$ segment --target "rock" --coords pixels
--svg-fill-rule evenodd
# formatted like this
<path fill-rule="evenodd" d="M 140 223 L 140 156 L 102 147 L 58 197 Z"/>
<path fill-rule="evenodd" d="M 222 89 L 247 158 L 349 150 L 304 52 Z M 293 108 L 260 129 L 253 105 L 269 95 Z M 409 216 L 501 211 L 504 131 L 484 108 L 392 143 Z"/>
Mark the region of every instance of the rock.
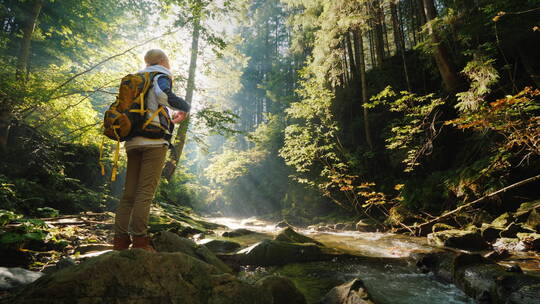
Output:
<path fill-rule="evenodd" d="M 39 278 L 44 275 L 43 273 L 30 271 L 25 269 L 16 267 L 17 268 L 12 268 L 0 267 L 0 291 L 4 291 L 32 283 Z"/>
<path fill-rule="evenodd" d="M 241 246 L 240 244 L 235 242 L 223 240 L 209 239 L 205 239 L 199 243 L 205 246 L 213 252 L 216 253 L 229 253 L 234 252 L 240 248 Z"/>
<path fill-rule="evenodd" d="M 321 249 L 321 247 L 312 243 L 290 243 L 272 240 L 264 240 L 238 252 L 236 258 L 241 265 L 255 265 L 259 266 L 280 265 L 297 262 L 305 262 L 314 261 L 331 260 L 335 255 L 325 254 Z"/>
<path fill-rule="evenodd" d="M 224 237 L 230 237 L 230 238 L 243 236 L 246 235 L 254 234 L 258 233 L 247 229 L 239 228 L 241 229 L 236 229 L 232 231 L 228 232 L 225 232 L 221 235 Z"/>
<path fill-rule="evenodd" d="M 519 265 L 512 265 L 506 268 L 507 273 L 508 272 L 519 273 L 523 273 L 523 271 Z"/>
<path fill-rule="evenodd" d="M 181 252 L 190 256 L 201 260 L 214 266 L 223 272 L 232 273 L 231 269 L 213 253 L 203 245 L 198 245 L 191 240 L 183 238 L 171 232 L 165 231 L 158 234 L 153 240 L 155 249 L 159 252 Z"/>
<path fill-rule="evenodd" d="M 256 285 L 268 291 L 272 295 L 273 299 L 273 304 L 307 304 L 305 297 L 296 287 L 293 282 L 289 279 L 284 277 L 274 276 L 270 276 L 262 279 L 257 282 Z"/>
<path fill-rule="evenodd" d="M 355 225 L 355 227 L 356 231 L 363 232 L 373 232 L 377 231 L 376 225 L 373 221 L 366 219 L 361 219 L 363 220 L 359 220 Z"/>
<path fill-rule="evenodd" d="M 456 259 L 454 266 L 454 283 L 459 287 L 467 294 L 472 297 L 477 298 L 484 292 L 489 292 L 491 303 L 508 303 L 504 301 L 510 296 L 510 293 L 528 285 L 540 283 L 540 278 L 531 277 L 517 272 L 508 272 L 506 268 L 500 265 L 491 262 L 482 258 L 477 255 L 472 255 L 460 254 Z M 462 262 L 457 261 L 462 259 Z"/>
<path fill-rule="evenodd" d="M 521 243 L 522 243 L 526 250 L 539 251 L 540 251 L 540 234 L 536 233 L 518 233 L 517 236 Z"/>
<path fill-rule="evenodd" d="M 531 285 L 525 286 L 514 292 L 509 296 L 507 303 L 510 304 L 540 304 L 540 283 L 535 285 Z"/>
<path fill-rule="evenodd" d="M 291 226 L 288 222 L 283 220 L 283 221 L 278 222 L 275 226 L 277 228 L 282 228 L 291 227 Z"/>
<path fill-rule="evenodd" d="M 195 249 L 197 248 L 197 244 L 193 241 L 189 239 L 183 238 L 179 236 L 174 233 L 167 231 L 163 231 L 156 235 L 153 239 L 153 244 L 156 251 L 161 252 L 181 252 L 196 258 Z"/>
<path fill-rule="evenodd" d="M 389 215 L 386 221 L 391 225 L 394 226 L 401 226 L 401 224 L 410 225 L 411 225 L 418 220 L 415 214 L 413 213 L 407 208 L 403 205 L 397 205 L 389 209 Z"/>
<path fill-rule="evenodd" d="M 75 250 L 75 252 L 79 252 L 82 255 L 92 252 L 110 250 L 114 249 L 112 248 L 114 247 L 110 244 L 99 244 L 95 243 L 97 244 L 86 244 L 78 246 Z"/>
<path fill-rule="evenodd" d="M 455 253 L 448 251 L 442 251 L 423 255 L 418 261 L 416 265 L 430 269 L 437 277 L 447 282 L 452 282 L 458 287 L 471 297 L 477 299 L 478 303 L 502 304 L 515 303 L 538 303 L 536 302 L 515 302 L 509 300 L 512 298 L 517 298 L 522 297 L 528 300 L 527 295 L 530 290 L 527 286 L 534 286 L 540 283 L 540 278 L 516 272 L 509 272 L 502 266 L 488 260 L 477 254 Z M 539 290 L 535 287 L 531 290 Z"/>
<path fill-rule="evenodd" d="M 359 279 L 354 279 L 352 281 L 342 285 L 335 287 L 327 293 L 325 297 L 321 300 L 320 304 L 372 304 L 374 303 L 371 299 L 365 287 L 363 282 Z"/>
<path fill-rule="evenodd" d="M 283 242 L 292 243 L 303 243 L 301 244 L 310 243 L 315 244 L 320 246 L 324 246 L 323 244 L 313 239 L 298 233 L 292 228 L 288 227 L 284 229 L 274 238 L 274 240 Z"/>
<path fill-rule="evenodd" d="M 56 303 L 92 303 L 179 303 L 204 304 L 209 303 L 232 304 L 272 304 L 271 295 L 264 290 L 240 281 L 230 274 L 222 273 L 213 266 L 180 252 L 172 253 L 152 253 L 139 249 L 109 252 L 87 260 L 79 265 L 67 268 L 42 278 L 27 286 L 10 298 L 11 304 Z"/>
<path fill-rule="evenodd" d="M 500 231 L 501 233 L 502 229 L 495 226 L 489 224 L 483 223 L 480 229 L 480 233 L 482 238 L 486 241 L 490 243 L 496 240 L 500 235 Z"/>
<path fill-rule="evenodd" d="M 513 251 L 522 251 L 526 250 L 525 244 L 524 243 L 519 241 L 519 239 L 515 238 L 499 238 L 492 245 L 495 250 L 507 250 L 512 252 Z"/>
<path fill-rule="evenodd" d="M 432 233 L 428 235 L 428 243 L 439 246 L 451 247 L 456 248 L 468 250 L 482 250 L 488 248 L 489 246 L 486 242 L 481 236 L 479 232 L 475 231 L 469 231 L 453 229 L 454 230 L 448 230 L 436 232 Z"/>
<path fill-rule="evenodd" d="M 511 224 L 507 226 L 504 230 L 500 232 L 500 237 L 510 238 L 514 238 L 516 237 L 518 233 L 530 232 L 522 227 L 522 225 L 515 223 L 511 223 Z"/>
<path fill-rule="evenodd" d="M 540 208 L 536 208 L 538 209 L 533 209 L 529 215 L 529 216 L 526 222 L 525 223 L 526 226 L 533 230 L 537 233 L 540 233 Z"/>
<path fill-rule="evenodd" d="M 68 257 L 69 258 L 63 258 L 58 261 L 54 266 L 47 267 L 41 272 L 44 272 L 46 274 L 50 274 L 58 271 L 65 268 L 77 265 L 76 261 Z"/>
<path fill-rule="evenodd" d="M 507 258 L 511 256 L 508 250 L 504 249 L 500 249 L 502 250 L 495 250 L 488 253 L 484 255 L 484 258 L 492 260 L 502 260 Z"/>
<path fill-rule="evenodd" d="M 508 213 L 504 213 L 498 217 L 494 220 L 493 220 L 491 224 L 494 226 L 502 229 L 506 227 L 511 224 L 514 220 L 513 216 L 510 213 L 506 212 Z"/>
<path fill-rule="evenodd" d="M 432 228 L 432 232 L 437 232 L 447 230 L 457 229 L 456 228 L 450 225 L 442 223 L 435 223 Z"/>

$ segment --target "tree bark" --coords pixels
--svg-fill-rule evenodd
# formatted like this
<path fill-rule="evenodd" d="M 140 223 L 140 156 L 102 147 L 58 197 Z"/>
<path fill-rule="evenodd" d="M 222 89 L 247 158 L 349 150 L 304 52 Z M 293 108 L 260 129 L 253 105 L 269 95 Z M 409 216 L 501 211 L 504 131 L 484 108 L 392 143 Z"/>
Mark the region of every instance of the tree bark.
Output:
<path fill-rule="evenodd" d="M 379 0 L 375 0 L 372 4 L 372 15 L 374 22 L 374 30 L 375 38 L 374 36 L 375 43 L 375 47 L 377 62 L 378 67 L 382 66 L 384 58 L 385 58 L 383 28 L 381 14 L 382 16 L 381 5 Z"/>
<path fill-rule="evenodd" d="M 27 78 L 28 70 L 28 65 L 30 53 L 31 43 L 33 33 L 43 4 L 42 0 L 34 0 L 32 4 L 32 8 L 28 15 L 26 15 L 24 19 L 23 32 L 23 36 L 21 42 L 20 51 L 17 63 L 16 70 L 16 76 L 18 80 L 23 80 Z"/>
<path fill-rule="evenodd" d="M 190 119 L 189 115 L 185 120 L 180 123 L 176 135 L 176 139 L 173 145 L 177 153 L 171 153 L 169 159 L 164 168 L 162 176 L 169 181 L 171 180 L 177 167 L 179 160 L 181 156 L 186 142 Z M 195 18 L 193 25 L 193 29 L 190 61 L 188 79 L 187 84 L 185 101 L 191 104 L 195 88 L 195 76 L 197 63 L 200 32 L 200 20 Z"/>
<path fill-rule="evenodd" d="M 359 30 L 355 30 L 353 33 L 354 42 L 355 50 L 355 58 L 358 68 L 360 76 L 360 81 L 362 92 L 362 103 L 365 104 L 368 102 L 367 84 L 366 75 L 365 52 L 364 52 L 362 32 Z M 364 121 L 364 130 L 367 143 L 371 151 L 373 149 L 373 145 L 371 137 L 369 121 L 368 108 L 361 106 L 363 107 Z"/>
<path fill-rule="evenodd" d="M 401 56 L 403 65 L 405 80 L 406 80 L 407 88 L 410 92 L 411 88 L 408 72 L 406 61 L 405 52 L 405 47 L 404 38 L 398 19 L 397 9 L 395 3 L 390 2 L 390 8 L 393 28 L 394 40 L 396 47 L 397 53 Z"/>
<path fill-rule="evenodd" d="M 450 53 L 441 40 L 440 37 L 433 27 L 433 26 L 430 22 L 428 25 L 429 32 L 432 42 L 435 46 L 435 50 L 434 55 L 436 63 L 442 78 L 445 89 L 447 92 L 452 93 L 458 92 L 461 86 L 461 83 L 456 72 L 456 70 L 450 58 Z M 431 21 L 437 17 L 436 9 L 433 0 L 423 0 L 426 20 Z"/>

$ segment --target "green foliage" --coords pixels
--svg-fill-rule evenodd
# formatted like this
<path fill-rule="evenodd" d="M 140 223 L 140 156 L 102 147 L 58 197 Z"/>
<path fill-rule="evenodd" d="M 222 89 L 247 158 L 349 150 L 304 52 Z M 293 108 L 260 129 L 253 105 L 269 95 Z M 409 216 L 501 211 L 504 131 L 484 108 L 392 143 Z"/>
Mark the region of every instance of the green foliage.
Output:
<path fill-rule="evenodd" d="M 22 215 L 14 213 L 13 211 L 8 210 L 4 210 L 0 209 L 0 227 L 4 226 L 9 223 L 13 221 L 22 217 Z"/>
<path fill-rule="evenodd" d="M 481 56 L 476 56 L 476 58 L 468 63 L 462 72 L 470 78 L 471 84 L 469 91 L 463 92 L 456 94 L 459 102 L 456 104 L 456 108 L 462 113 L 471 112 L 478 110 L 486 95 L 491 92 L 490 87 L 498 81 L 499 75 L 494 66 L 494 60 Z"/>
<path fill-rule="evenodd" d="M 423 156 L 431 153 L 433 146 L 433 141 L 440 131 L 441 127 L 441 122 L 436 120 L 440 114 L 437 108 L 445 102 L 439 98 L 435 98 L 434 94 L 430 94 L 422 96 L 405 91 L 395 93 L 391 87 L 387 87 L 386 89 L 371 98 L 371 103 L 365 106 L 371 108 L 380 105 L 386 106 L 389 111 L 400 113 L 401 117 L 389 124 L 391 135 L 385 139 L 387 144 L 386 147 L 391 150 L 401 150 L 404 154 L 404 158 L 402 162 L 406 165 L 404 172 L 412 172 L 414 168 L 420 164 L 419 159 Z"/>

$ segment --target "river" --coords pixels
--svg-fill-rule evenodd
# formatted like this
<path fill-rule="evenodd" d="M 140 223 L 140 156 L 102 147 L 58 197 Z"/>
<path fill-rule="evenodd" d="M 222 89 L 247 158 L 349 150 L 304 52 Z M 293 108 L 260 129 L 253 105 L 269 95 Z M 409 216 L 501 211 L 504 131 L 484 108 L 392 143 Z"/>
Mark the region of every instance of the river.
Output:
<path fill-rule="evenodd" d="M 450 304 L 467 303 L 475 303 L 475 301 L 466 295 L 454 285 L 437 280 L 432 273 L 418 273 L 411 256 L 417 253 L 431 252 L 436 249 L 427 244 L 425 238 L 421 238 L 385 233 L 367 233 L 350 231 L 342 232 L 320 232 L 304 229 L 296 229 L 298 232 L 318 240 L 328 247 L 335 248 L 348 253 L 360 256 L 371 257 L 367 259 L 357 259 L 342 261 L 315 262 L 298 264 L 291 264 L 279 267 L 245 267 L 239 277 L 249 281 L 255 281 L 265 275 L 272 274 L 282 275 L 290 278 L 305 295 L 309 303 L 316 303 L 331 288 L 356 278 L 361 278 L 376 304 L 423 304 L 446 303 Z M 280 229 L 275 228 L 275 224 L 253 219 L 215 218 L 208 218 L 209 221 L 221 224 L 233 229 L 243 228 L 262 233 L 258 238 L 251 237 L 237 240 L 246 245 L 256 242 L 265 238 L 272 238 Z"/>

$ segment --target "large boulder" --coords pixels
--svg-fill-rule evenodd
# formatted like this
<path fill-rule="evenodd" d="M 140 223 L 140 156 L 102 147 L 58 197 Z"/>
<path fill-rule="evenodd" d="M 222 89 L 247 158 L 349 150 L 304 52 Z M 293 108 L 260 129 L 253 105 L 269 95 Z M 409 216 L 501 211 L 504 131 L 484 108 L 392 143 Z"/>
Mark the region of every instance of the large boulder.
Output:
<path fill-rule="evenodd" d="M 540 304 L 540 283 L 535 285 L 528 285 L 521 288 L 511 294 L 507 302 L 509 304 Z"/>
<path fill-rule="evenodd" d="M 480 233 L 482 238 L 486 241 L 491 243 L 501 236 L 500 235 L 500 234 L 503 229 L 490 224 L 484 223 L 483 223 L 480 229 Z"/>
<path fill-rule="evenodd" d="M 137 303 L 222 304 L 272 304 L 272 296 L 265 290 L 240 281 L 230 274 L 221 272 L 217 268 L 202 261 L 180 252 L 170 253 L 152 253 L 139 249 L 109 252 L 100 256 L 89 259 L 79 265 L 67 268 L 50 275 L 41 278 L 21 290 L 8 299 L 5 303 L 15 304 L 20 303 L 30 304 L 37 303 L 41 304 L 52 303 L 58 304 L 79 303 L 91 304 L 96 303 L 106 303 L 133 304 Z"/>
<path fill-rule="evenodd" d="M 335 287 L 327 293 L 325 297 L 321 300 L 320 304 L 372 304 L 374 303 L 371 299 L 365 287 L 363 282 L 359 279 L 355 279 L 340 286 Z"/>
<path fill-rule="evenodd" d="M 482 257 L 477 254 L 456 253 L 448 251 L 442 251 L 424 255 L 418 260 L 417 264 L 420 268 L 432 271 L 438 277 L 448 282 L 452 282 L 470 296 L 482 303 L 503 304 L 513 303 L 517 304 L 526 303 L 539 303 L 533 301 L 527 302 L 531 295 L 538 290 L 540 282 L 540 278 L 528 275 L 518 271 L 511 272 L 506 268 Z"/>
<path fill-rule="evenodd" d="M 229 253 L 234 252 L 240 248 L 241 246 L 240 244 L 232 241 L 223 240 L 209 239 L 205 239 L 198 243 L 205 246 L 213 252 L 222 254 L 223 253 Z"/>
<path fill-rule="evenodd" d="M 274 238 L 274 240 L 288 243 L 299 243 L 304 244 L 308 243 L 315 244 L 320 246 L 324 246 L 323 244 L 311 238 L 298 233 L 291 227 L 288 227 L 284 229 Z"/>
<path fill-rule="evenodd" d="M 289 279 L 284 277 L 276 276 L 268 276 L 258 281 L 256 285 L 268 291 L 272 296 L 273 300 L 273 304 L 307 304 L 305 297 L 296 287 L 293 282 Z"/>
<path fill-rule="evenodd" d="M 428 235 L 428 242 L 432 245 L 440 246 L 449 247 L 468 250 L 482 250 L 488 248 L 489 246 L 478 231 L 451 229 L 453 230 L 446 230 L 432 233 Z"/>
<path fill-rule="evenodd" d="M 537 232 L 538 233 L 540 233 L 540 208 L 536 208 L 531 211 L 526 222 L 525 221 L 525 226 Z"/>
<path fill-rule="evenodd" d="M 158 234 L 153 240 L 155 249 L 159 252 L 180 252 L 201 260 L 214 266 L 224 272 L 233 273 L 232 269 L 216 256 L 216 255 L 203 245 L 198 245 L 190 239 L 183 238 L 169 231 L 165 231 Z"/>
<path fill-rule="evenodd" d="M 225 232 L 221 235 L 224 237 L 228 237 L 231 238 L 244 236 L 246 235 L 257 234 L 257 232 L 242 228 L 238 229 L 236 229 L 231 231 Z"/>
<path fill-rule="evenodd" d="M 281 265 L 297 262 L 304 262 L 328 260 L 332 259 L 334 255 L 324 253 L 321 246 L 310 243 L 290 243 L 272 240 L 264 240 L 240 251 L 235 256 L 236 261 L 241 265 L 256 265 L 260 266 Z"/>

